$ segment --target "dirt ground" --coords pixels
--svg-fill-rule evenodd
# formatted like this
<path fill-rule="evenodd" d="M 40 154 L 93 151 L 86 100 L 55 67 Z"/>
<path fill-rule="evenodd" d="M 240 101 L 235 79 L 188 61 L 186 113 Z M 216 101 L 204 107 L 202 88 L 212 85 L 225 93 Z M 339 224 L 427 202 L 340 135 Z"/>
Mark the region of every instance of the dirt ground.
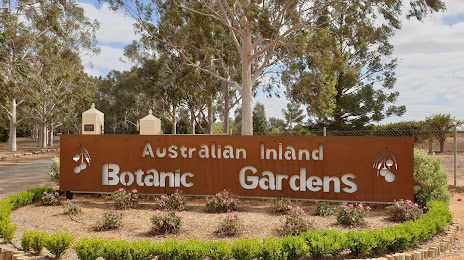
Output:
<path fill-rule="evenodd" d="M 8 143 L 0 143 L 0 165 L 10 165 L 17 164 L 39 159 L 50 158 L 55 156 L 59 156 L 59 151 L 53 150 L 59 147 L 59 144 L 50 149 L 40 149 L 37 143 L 28 138 L 18 138 L 18 152 L 7 152 Z M 444 168 L 449 174 L 449 187 L 452 193 L 452 198 L 450 202 L 450 209 L 453 213 L 454 221 L 458 223 L 463 227 L 464 221 L 464 154 L 458 156 L 458 187 L 451 186 L 454 182 L 454 175 L 453 168 L 448 165 L 454 160 L 454 156 L 446 149 L 444 154 L 437 153 L 436 156 L 443 158 L 444 164 Z M 243 215 L 243 219 L 247 221 L 250 229 L 245 235 L 252 237 L 270 236 L 274 237 L 279 236 L 275 229 L 270 227 L 280 224 L 281 217 L 275 216 L 269 214 L 269 205 L 263 205 L 262 208 L 253 206 L 253 210 Z M 72 221 L 72 223 L 64 224 L 64 231 L 71 229 L 77 230 L 76 238 L 80 238 L 83 234 L 78 233 L 91 229 L 94 222 L 99 215 L 84 212 L 80 217 L 71 220 L 68 216 L 63 215 L 61 207 L 38 207 L 32 204 L 29 209 L 35 212 L 34 216 L 53 215 L 60 222 L 65 223 Z M 206 236 L 206 239 L 214 239 L 212 232 L 212 226 L 220 220 L 220 215 L 216 215 L 203 212 L 199 203 L 195 207 L 195 202 L 191 205 L 192 215 L 185 215 L 188 224 L 187 233 L 193 237 L 202 236 Z M 37 221 L 37 218 L 31 219 L 23 213 L 27 208 L 23 208 L 15 211 L 11 218 L 23 223 L 29 222 L 28 228 L 37 228 L 51 232 L 58 231 L 58 226 L 48 226 L 44 217 L 42 221 Z M 438 259 L 455 260 L 464 259 L 464 232 L 459 232 L 457 241 L 453 249 L 441 255 Z M 142 228 L 137 232 L 130 232 L 133 230 L 111 231 L 103 233 L 99 236 L 105 237 L 109 235 L 119 237 L 119 232 L 127 232 L 129 234 L 128 240 L 135 240 L 147 237 L 147 232 Z M 104 205 L 108 202 L 101 198 L 93 202 L 86 202 L 84 196 L 82 203 L 87 204 L 92 210 L 103 211 Z M 264 215 L 266 219 L 260 219 L 265 223 L 265 227 L 259 229 L 261 232 L 256 232 L 257 229 L 253 220 L 256 218 L 257 214 Z M 193 222 L 199 217 L 204 217 L 210 220 L 209 228 L 204 228 L 203 225 L 198 226 Z M 138 219 L 141 212 L 134 210 L 129 214 L 134 214 L 133 218 L 127 219 Z M 325 220 L 325 225 L 337 225 L 329 218 Z M 170 235 L 172 238 L 187 239 L 184 235 Z M 369 225 L 380 225 L 374 217 Z M 307 211 L 313 210 L 311 205 L 303 205 Z M 78 222 L 86 223 L 87 226 L 79 226 Z M 324 227 L 324 222 L 322 221 L 317 224 Z M 382 221 L 385 219 L 379 215 L 377 217 Z M 381 225 L 390 225 L 383 221 Z M 448 142 L 445 148 L 450 148 Z M 148 219 L 146 219 L 147 225 L 150 225 Z M 50 210 L 52 212 L 41 212 L 44 211 Z M 16 239 L 21 236 L 17 234 Z M 110 232 L 116 232 L 114 235 Z M 140 210 L 144 210 L 143 206 Z M 129 228 L 131 224 L 129 221 Z M 17 232 L 21 230 L 18 228 Z M 69 259 L 75 259 L 71 257 Z"/>

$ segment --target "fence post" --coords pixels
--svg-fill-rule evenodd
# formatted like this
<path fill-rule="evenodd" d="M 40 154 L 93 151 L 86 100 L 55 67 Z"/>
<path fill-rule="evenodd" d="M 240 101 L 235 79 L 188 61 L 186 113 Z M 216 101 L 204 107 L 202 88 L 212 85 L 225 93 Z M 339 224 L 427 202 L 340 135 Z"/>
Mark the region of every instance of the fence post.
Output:
<path fill-rule="evenodd" d="M 326 127 L 324 127 L 323 130 L 323 136 L 326 136 Z"/>
<path fill-rule="evenodd" d="M 454 185 L 456 188 L 457 184 L 457 133 L 456 126 L 454 126 Z"/>

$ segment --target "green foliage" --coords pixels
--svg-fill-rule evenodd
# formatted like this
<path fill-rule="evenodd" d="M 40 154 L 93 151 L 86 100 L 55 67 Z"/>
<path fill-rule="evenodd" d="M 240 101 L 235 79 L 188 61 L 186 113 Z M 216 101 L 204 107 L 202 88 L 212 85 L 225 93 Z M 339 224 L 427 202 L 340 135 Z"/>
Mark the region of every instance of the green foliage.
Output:
<path fill-rule="evenodd" d="M 153 248 L 154 248 L 153 244 L 151 241 L 143 240 L 137 240 L 139 241 L 132 242 L 130 248 L 130 253 L 132 257 L 132 259 L 137 260 L 150 260 L 154 258 L 155 257 Z"/>
<path fill-rule="evenodd" d="M 241 219 L 239 217 L 237 212 L 233 212 L 231 213 L 227 213 L 222 215 L 222 219 L 218 227 L 215 231 L 215 232 L 218 236 L 222 236 L 226 237 L 235 236 L 241 233 L 242 225 Z"/>
<path fill-rule="evenodd" d="M 369 230 L 365 230 L 361 231 L 351 231 L 346 234 L 348 239 L 348 243 L 347 247 L 349 247 L 352 252 L 356 255 L 363 254 L 369 254 L 373 248 L 377 246 L 378 241 L 376 235 L 375 237 L 374 233 Z"/>
<path fill-rule="evenodd" d="M 105 260 L 130 260 L 132 259 L 130 247 L 130 243 L 126 241 L 122 241 L 118 240 L 119 241 L 110 241 L 105 243 L 102 250 L 101 255 Z"/>
<path fill-rule="evenodd" d="M 60 205 L 59 196 L 60 195 L 56 192 L 50 192 L 44 191 L 41 200 L 41 204 L 45 206 L 55 206 Z"/>
<path fill-rule="evenodd" d="M 282 230 L 283 235 L 298 235 L 304 232 L 309 230 L 314 229 L 314 224 L 318 220 L 312 217 L 308 217 L 302 208 L 298 206 L 294 207 L 289 206 L 290 212 L 285 218 L 285 222 L 283 223 Z"/>
<path fill-rule="evenodd" d="M 6 243 L 10 243 L 14 237 L 14 234 L 16 230 L 17 226 L 16 224 L 12 225 L 13 224 L 7 224 L 2 226 L 1 234 L 3 238 Z"/>
<path fill-rule="evenodd" d="M 345 202 L 340 205 L 340 208 L 337 215 L 337 222 L 342 225 L 349 226 L 361 226 L 365 225 L 365 219 L 364 219 L 370 209 L 370 207 L 369 206 L 365 207 L 362 203 L 358 204 L 350 204 Z"/>
<path fill-rule="evenodd" d="M 151 219 L 152 226 L 150 232 L 151 234 L 156 235 L 170 233 L 176 233 L 180 230 L 182 222 L 182 218 L 180 213 L 172 211 L 168 212 L 162 212 L 156 209 L 154 217 L 153 215 Z"/>
<path fill-rule="evenodd" d="M 448 202 L 450 198 L 450 193 L 447 188 L 447 174 L 441 167 L 441 158 L 433 156 L 429 156 L 425 150 L 414 149 L 414 192 L 417 202 L 421 205 L 426 205 L 427 202 L 431 200 L 436 200 Z"/>
<path fill-rule="evenodd" d="M 276 200 L 274 200 L 273 205 L 273 212 L 277 214 L 287 214 L 290 212 L 291 202 L 289 199 L 285 198 L 279 198 Z"/>
<path fill-rule="evenodd" d="M 415 220 L 421 217 L 423 213 L 423 210 L 418 206 L 420 205 L 416 204 L 409 200 L 404 200 L 400 199 L 402 200 L 397 201 L 391 206 L 387 208 L 391 220 L 401 222 L 411 220 Z"/>
<path fill-rule="evenodd" d="M 185 241 L 180 244 L 178 252 L 179 254 L 178 258 L 181 259 L 201 260 L 204 259 L 205 252 L 205 248 L 204 248 L 202 243 L 198 241 L 194 240 L 187 240 L 189 241 Z"/>
<path fill-rule="evenodd" d="M 209 212 L 215 213 L 222 212 L 230 212 L 237 211 L 238 209 L 239 204 L 239 200 L 237 196 L 231 193 L 230 191 L 225 190 L 223 191 L 218 193 L 213 197 L 210 198 L 206 198 L 206 210 Z"/>
<path fill-rule="evenodd" d="M 318 202 L 315 214 L 319 216 L 327 216 L 331 215 L 335 212 L 335 208 L 331 203 L 327 202 Z"/>
<path fill-rule="evenodd" d="M 425 123 L 429 129 L 437 130 L 435 133 L 434 138 L 438 140 L 440 144 L 440 152 L 444 152 L 444 143 L 448 135 L 455 126 L 462 124 L 462 122 L 457 120 L 454 118 L 452 118 L 450 114 L 435 114 L 437 115 L 432 115 L 426 118 Z"/>
<path fill-rule="evenodd" d="M 283 250 L 283 246 L 280 239 L 276 239 L 266 238 L 261 241 L 259 245 L 258 259 L 264 259 L 275 260 L 286 259 L 286 255 Z"/>
<path fill-rule="evenodd" d="M 258 257 L 259 253 L 259 243 L 257 239 L 242 238 L 237 240 L 232 244 L 231 250 L 232 256 L 236 259 L 250 260 L 255 258 Z"/>
<path fill-rule="evenodd" d="M 23 234 L 22 238 L 21 239 L 21 244 L 24 250 L 32 250 L 35 254 L 40 254 L 44 248 L 47 240 L 48 240 L 48 234 L 42 231 L 36 230 L 28 231 L 26 230 Z"/>
<path fill-rule="evenodd" d="M 123 188 L 119 188 L 121 189 L 116 190 L 113 194 L 107 197 L 107 199 L 112 200 L 113 200 L 117 209 L 123 209 L 125 210 L 129 208 L 133 208 L 137 206 L 138 205 L 138 201 L 137 190 L 135 189 L 131 191 L 127 191 Z"/>
<path fill-rule="evenodd" d="M 231 247 L 229 243 L 225 241 L 205 241 L 203 244 L 205 255 L 207 257 L 212 260 L 223 260 L 230 259 L 231 253 Z"/>
<path fill-rule="evenodd" d="M 49 235 L 46 241 L 45 242 L 45 247 L 53 254 L 54 254 L 57 259 L 59 259 L 64 252 L 68 249 L 69 249 L 72 244 L 73 240 L 73 236 L 67 233 L 54 233 L 56 234 Z"/>
<path fill-rule="evenodd" d="M 304 239 L 300 236 L 284 236 L 281 241 L 284 254 L 288 257 L 286 258 L 290 260 L 296 259 L 299 259 L 308 255 L 309 251 L 309 246 L 306 244 Z"/>
<path fill-rule="evenodd" d="M 47 172 L 49 175 L 52 182 L 59 183 L 60 173 L 60 158 L 55 156 L 56 157 L 52 158 L 52 161 L 49 167 Z"/>
<path fill-rule="evenodd" d="M 317 231 L 311 230 L 307 232 L 301 234 L 302 237 L 305 241 L 309 248 L 309 253 L 312 258 L 318 258 L 323 256 L 332 255 L 337 255 L 345 249 L 345 244 L 347 240 L 347 234 L 339 231 L 331 230 L 323 230 Z"/>
<path fill-rule="evenodd" d="M 121 228 L 123 224 L 122 221 L 122 214 L 119 212 L 112 210 L 104 213 L 101 220 L 99 224 L 97 225 L 96 230 L 101 231 L 112 230 Z"/>
<path fill-rule="evenodd" d="M 101 239 L 87 238 L 83 238 L 75 243 L 74 248 L 79 259 L 84 260 L 95 260 L 102 255 L 102 251 L 106 242 L 105 240 Z"/>
<path fill-rule="evenodd" d="M 297 124 L 302 124 L 303 120 L 304 120 L 305 116 L 303 113 L 303 109 L 302 109 L 300 104 L 296 103 L 287 103 L 286 108 L 287 109 L 282 109 L 282 112 L 284 116 L 287 128 L 292 129 Z"/>
<path fill-rule="evenodd" d="M 175 193 L 168 196 L 167 197 L 163 195 L 159 198 L 155 198 L 154 208 L 160 210 L 166 209 L 168 210 L 177 211 L 181 211 L 185 209 L 186 199 L 182 192 L 183 191 L 176 190 Z"/>
<path fill-rule="evenodd" d="M 265 108 L 263 104 L 259 102 L 257 102 L 253 110 L 253 133 L 256 135 L 266 135 L 268 126 L 268 124 L 266 119 Z"/>
<path fill-rule="evenodd" d="M 156 259 L 163 260 L 168 260 L 175 259 L 178 257 L 180 244 L 179 241 L 173 239 L 169 239 L 164 241 L 156 243 L 154 247 L 154 254 L 159 257 Z"/>

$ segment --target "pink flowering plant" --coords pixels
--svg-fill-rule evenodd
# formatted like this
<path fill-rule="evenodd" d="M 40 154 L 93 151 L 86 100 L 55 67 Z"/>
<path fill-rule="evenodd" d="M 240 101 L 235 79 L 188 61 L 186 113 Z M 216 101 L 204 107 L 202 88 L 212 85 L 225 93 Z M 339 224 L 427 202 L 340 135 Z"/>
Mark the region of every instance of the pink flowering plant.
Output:
<path fill-rule="evenodd" d="M 182 222 L 182 217 L 181 213 L 173 211 L 163 212 L 165 211 L 155 210 L 155 214 L 152 216 L 151 221 L 152 225 L 151 227 L 150 234 L 155 235 L 171 233 L 176 233 L 180 230 Z"/>
<path fill-rule="evenodd" d="M 347 226 L 362 226 L 366 225 L 366 223 L 365 218 L 367 214 L 371 209 L 369 206 L 365 206 L 361 203 L 357 204 L 352 204 L 345 202 L 339 206 L 339 210 L 337 216 L 337 222 L 342 225 Z"/>
<path fill-rule="evenodd" d="M 206 198 L 206 208 L 207 212 L 217 213 L 220 212 L 231 212 L 236 211 L 238 210 L 239 202 L 238 197 L 230 192 L 224 189 L 222 192 L 217 193 L 214 197 Z"/>
<path fill-rule="evenodd" d="M 282 227 L 282 233 L 285 235 L 298 235 L 309 230 L 315 229 L 315 224 L 318 220 L 314 217 L 309 217 L 301 207 L 297 206 L 298 207 L 293 207 L 289 205 L 288 208 L 290 212 L 285 218 L 284 223 Z"/>
<path fill-rule="evenodd" d="M 67 200 L 63 202 L 63 206 L 64 214 L 73 215 L 77 214 L 83 211 L 80 204 L 76 203 L 71 200 Z"/>
<path fill-rule="evenodd" d="M 154 208 L 158 210 L 164 210 L 164 209 L 177 211 L 181 211 L 185 209 L 186 199 L 184 194 L 178 189 L 176 189 L 174 193 L 168 196 L 162 195 L 161 194 L 160 198 L 156 197 L 154 200 Z"/>
<path fill-rule="evenodd" d="M 239 217 L 237 212 L 230 212 L 221 215 L 221 221 L 218 226 L 219 227 L 215 230 L 215 234 L 221 237 L 228 237 L 235 236 L 241 233 L 243 225 L 240 218 Z"/>
<path fill-rule="evenodd" d="M 129 208 L 135 208 L 138 204 L 138 197 L 137 192 L 139 192 L 135 189 L 131 190 L 126 190 L 125 188 L 121 188 L 117 190 L 113 193 L 113 194 L 107 197 L 107 199 L 112 200 L 113 200 L 117 209 L 123 209 L 125 210 Z"/>
<path fill-rule="evenodd" d="M 421 217 L 423 213 L 423 209 L 416 203 L 415 203 L 410 200 L 404 200 L 402 199 L 398 201 L 395 201 L 393 205 L 388 207 L 388 211 L 391 219 L 394 221 L 401 222 L 411 220 L 415 220 Z"/>
<path fill-rule="evenodd" d="M 113 230 L 121 228 L 123 224 L 122 221 L 122 213 L 116 211 L 112 208 L 110 211 L 106 211 L 103 215 L 101 220 L 99 224 L 97 225 L 96 230 L 99 231 Z"/>
<path fill-rule="evenodd" d="M 42 195 L 41 202 L 42 205 L 47 206 L 55 206 L 60 205 L 59 196 L 58 192 L 50 192 L 44 191 Z"/>

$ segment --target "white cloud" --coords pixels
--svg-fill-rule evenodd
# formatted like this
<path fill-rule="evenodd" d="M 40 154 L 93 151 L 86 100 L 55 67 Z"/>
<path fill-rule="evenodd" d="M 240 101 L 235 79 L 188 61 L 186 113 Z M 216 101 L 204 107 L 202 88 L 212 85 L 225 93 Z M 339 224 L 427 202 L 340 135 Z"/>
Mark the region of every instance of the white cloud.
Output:
<path fill-rule="evenodd" d="M 94 5 L 87 3 L 78 3 L 84 10 L 85 14 L 88 18 L 93 20 L 95 19 L 99 21 L 100 25 L 100 29 L 97 33 L 97 39 L 99 43 L 121 43 L 126 44 L 130 43 L 135 39 L 139 39 L 139 36 L 136 35 L 133 28 L 133 24 L 137 21 L 129 17 L 124 15 L 121 11 L 115 12 L 109 9 L 109 4 L 105 2 L 98 10 Z"/>

